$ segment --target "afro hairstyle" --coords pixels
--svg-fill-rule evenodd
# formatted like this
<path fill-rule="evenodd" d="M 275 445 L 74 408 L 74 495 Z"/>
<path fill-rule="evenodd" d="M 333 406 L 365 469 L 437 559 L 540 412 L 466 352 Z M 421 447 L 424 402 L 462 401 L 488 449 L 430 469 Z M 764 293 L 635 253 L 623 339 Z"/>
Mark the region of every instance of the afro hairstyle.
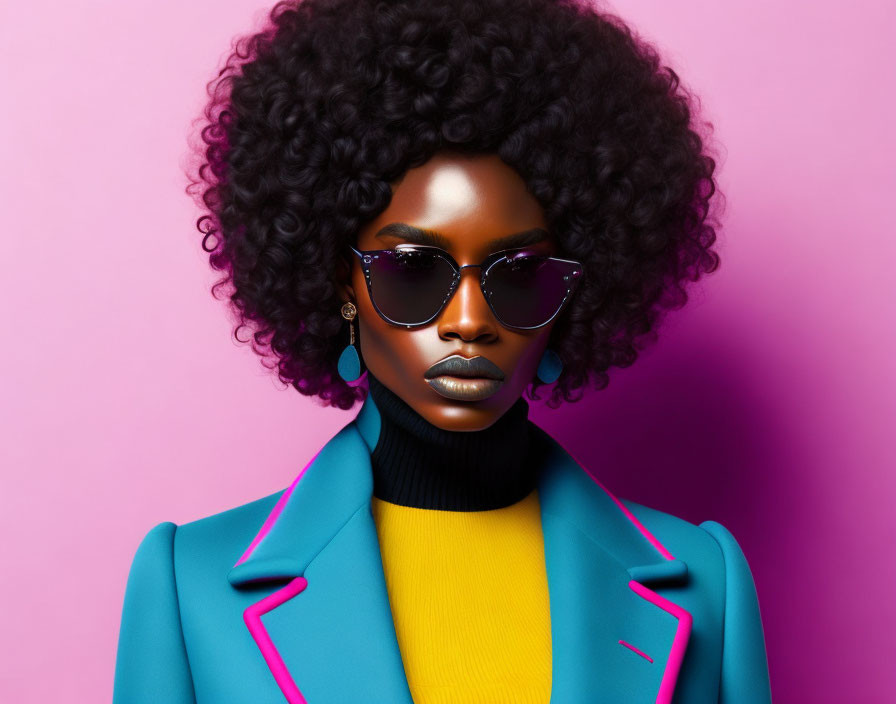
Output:
<path fill-rule="evenodd" d="M 225 274 L 212 287 L 212 295 L 228 296 L 237 338 L 277 368 L 282 383 L 346 411 L 367 391 L 340 378 L 336 362 L 348 339 L 348 322 L 341 317 L 337 265 L 363 225 L 389 206 L 392 183 L 442 149 L 496 155 L 518 172 L 542 207 L 562 255 L 582 262 L 586 271 L 572 300 L 556 320 L 548 343 L 564 363 L 547 405 L 579 400 L 587 386 L 605 388 L 610 367 L 629 367 L 648 341 L 654 341 L 662 315 L 687 303 L 686 285 L 719 268 L 716 241 L 715 160 L 707 147 L 712 125 L 696 121 L 698 101 L 652 47 L 616 16 L 579 0 L 288 0 L 269 9 L 262 30 L 236 38 L 221 71 L 207 84 L 208 98 L 192 139 L 188 192 L 203 211 L 196 223 L 212 268 Z M 527 388 L 531 399 L 539 400 L 537 377 Z M 241 328 L 252 330 L 251 340 L 238 337 Z"/>

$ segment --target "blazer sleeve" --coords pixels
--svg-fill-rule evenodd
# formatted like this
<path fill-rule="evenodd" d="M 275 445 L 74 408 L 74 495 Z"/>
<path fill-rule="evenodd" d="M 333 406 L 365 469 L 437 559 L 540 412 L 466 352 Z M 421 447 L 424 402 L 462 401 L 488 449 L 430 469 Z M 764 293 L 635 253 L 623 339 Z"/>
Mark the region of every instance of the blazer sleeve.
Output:
<path fill-rule="evenodd" d="M 146 704 L 164 702 L 168 704 L 195 704 L 195 697 L 181 624 L 173 560 L 174 537 L 177 527 L 173 522 L 163 522 L 149 531 L 138 547 L 129 572 L 125 593 L 117 652 L 114 681 L 113 704 Z"/>
<path fill-rule="evenodd" d="M 757 594 L 752 574 L 741 548 L 731 533 L 720 523 L 713 521 L 705 521 L 699 525 L 718 542 L 724 558 L 725 568 L 725 602 L 722 664 L 719 704 L 771 704 L 771 694 L 766 650 Z"/>

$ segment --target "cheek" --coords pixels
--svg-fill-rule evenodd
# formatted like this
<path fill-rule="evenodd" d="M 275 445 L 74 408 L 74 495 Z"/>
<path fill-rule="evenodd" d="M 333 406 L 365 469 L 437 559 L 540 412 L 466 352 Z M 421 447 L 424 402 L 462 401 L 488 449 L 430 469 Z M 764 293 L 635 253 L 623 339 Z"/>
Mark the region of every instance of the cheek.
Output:
<path fill-rule="evenodd" d="M 358 317 L 356 321 L 358 328 L 362 353 L 372 354 L 376 351 L 389 347 L 389 335 L 388 324 L 383 320 L 379 316 L 368 301 L 362 301 L 358 306 Z"/>
<path fill-rule="evenodd" d="M 518 339 L 518 346 L 514 363 L 514 377 L 518 379 L 523 383 L 528 383 L 534 375 L 550 336 L 550 326 L 543 331 L 539 331 L 537 336 Z"/>
<path fill-rule="evenodd" d="M 359 312 L 356 322 L 360 340 L 360 352 L 366 362 L 380 369 L 384 366 L 389 366 L 407 373 L 415 372 L 422 365 L 426 346 L 423 342 L 426 338 L 427 330 L 421 329 L 411 331 L 382 320 L 366 296 L 357 304 Z"/>

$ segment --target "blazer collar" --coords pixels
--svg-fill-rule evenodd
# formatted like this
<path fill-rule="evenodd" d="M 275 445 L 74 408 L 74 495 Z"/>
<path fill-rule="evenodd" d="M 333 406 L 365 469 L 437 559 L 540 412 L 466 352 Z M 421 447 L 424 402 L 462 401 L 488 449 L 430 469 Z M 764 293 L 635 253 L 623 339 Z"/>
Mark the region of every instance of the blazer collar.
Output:
<path fill-rule="evenodd" d="M 378 701 L 412 704 L 391 615 L 375 525 L 370 508 L 373 486 L 370 456 L 379 436 L 381 416 L 369 394 L 357 415 L 322 447 L 285 491 L 226 579 L 236 588 L 263 587 L 264 597 L 245 609 L 244 620 L 283 695 L 290 704 L 367 700 L 374 690 Z M 551 616 L 553 683 L 550 704 L 581 702 L 671 702 L 691 628 L 691 614 L 644 584 L 688 581 L 687 564 L 673 557 L 619 500 L 587 472 L 553 437 L 538 429 L 550 450 L 538 481 Z"/>

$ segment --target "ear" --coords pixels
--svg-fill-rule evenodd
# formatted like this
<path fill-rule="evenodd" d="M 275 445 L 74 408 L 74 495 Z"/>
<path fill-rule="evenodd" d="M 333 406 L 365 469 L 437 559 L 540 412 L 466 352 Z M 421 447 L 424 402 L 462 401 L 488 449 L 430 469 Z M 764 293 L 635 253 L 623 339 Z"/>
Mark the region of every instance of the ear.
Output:
<path fill-rule="evenodd" d="M 352 262 L 345 257 L 340 255 L 337 258 L 334 274 L 335 286 L 341 301 L 344 302 L 350 301 L 357 302 L 351 278 L 352 268 Z"/>

